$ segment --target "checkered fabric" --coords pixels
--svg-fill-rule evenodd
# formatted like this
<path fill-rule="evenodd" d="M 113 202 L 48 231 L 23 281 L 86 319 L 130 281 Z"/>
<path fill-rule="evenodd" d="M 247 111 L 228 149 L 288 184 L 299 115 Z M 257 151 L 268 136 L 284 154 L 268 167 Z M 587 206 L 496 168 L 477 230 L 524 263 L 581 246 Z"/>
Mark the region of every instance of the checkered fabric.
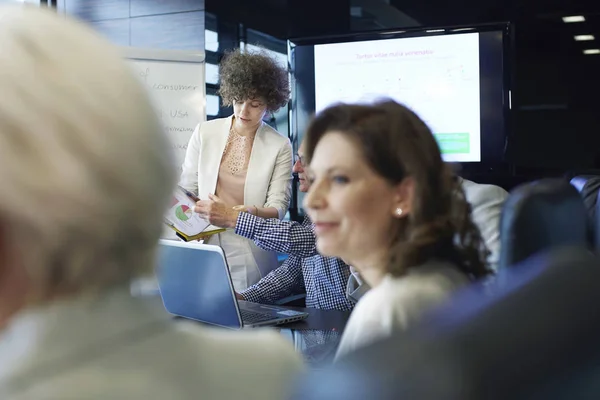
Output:
<path fill-rule="evenodd" d="M 306 306 L 312 308 L 341 310 L 345 311 L 353 309 L 353 303 L 346 298 L 346 287 L 350 273 L 348 265 L 339 259 L 319 255 L 316 249 L 316 240 L 312 223 L 307 216 L 301 224 L 294 221 L 282 221 L 275 219 L 263 219 L 248 213 L 240 213 L 235 230 L 236 234 L 249 238 L 259 247 L 265 250 L 289 254 L 289 256 L 280 267 L 270 273 L 254 285 L 241 292 L 246 300 L 266 304 L 272 304 L 281 299 L 295 294 L 306 293 Z"/>

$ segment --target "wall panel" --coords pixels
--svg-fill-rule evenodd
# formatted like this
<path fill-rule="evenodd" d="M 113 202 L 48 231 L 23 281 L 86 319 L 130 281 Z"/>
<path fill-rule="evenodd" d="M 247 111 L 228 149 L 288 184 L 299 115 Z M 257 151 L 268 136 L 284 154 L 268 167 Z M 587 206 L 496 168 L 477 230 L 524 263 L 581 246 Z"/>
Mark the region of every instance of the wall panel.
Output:
<path fill-rule="evenodd" d="M 187 50 L 204 50 L 204 11 L 184 13 L 168 14 L 154 16 L 131 18 L 131 38 L 130 43 L 133 47 Z"/>
<path fill-rule="evenodd" d="M 205 7 L 204 0 L 131 0 L 130 7 L 130 16 L 133 17 L 153 15 L 182 12 L 199 11 L 204 11 Z"/>

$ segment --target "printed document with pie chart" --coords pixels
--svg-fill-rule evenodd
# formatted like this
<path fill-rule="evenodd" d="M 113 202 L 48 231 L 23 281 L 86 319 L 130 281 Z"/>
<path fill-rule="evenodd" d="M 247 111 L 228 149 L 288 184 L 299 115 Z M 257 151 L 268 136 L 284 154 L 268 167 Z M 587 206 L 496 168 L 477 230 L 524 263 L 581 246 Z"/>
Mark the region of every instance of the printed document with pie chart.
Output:
<path fill-rule="evenodd" d="M 315 89 L 316 113 L 337 102 L 368 103 L 378 99 L 391 98 L 409 107 L 426 122 L 436 137 L 446 161 L 481 161 L 480 136 L 480 83 L 479 60 L 479 33 L 474 33 L 460 34 L 316 45 L 314 49 L 315 63 Z"/>
<path fill-rule="evenodd" d="M 224 229 L 220 229 L 211 225 L 198 214 L 193 211 L 195 203 L 186 193 L 184 189 L 178 187 L 175 191 L 173 195 L 169 210 L 165 216 L 165 221 L 168 225 L 182 236 L 186 240 L 193 240 L 202 238 L 204 236 L 224 231 Z"/>

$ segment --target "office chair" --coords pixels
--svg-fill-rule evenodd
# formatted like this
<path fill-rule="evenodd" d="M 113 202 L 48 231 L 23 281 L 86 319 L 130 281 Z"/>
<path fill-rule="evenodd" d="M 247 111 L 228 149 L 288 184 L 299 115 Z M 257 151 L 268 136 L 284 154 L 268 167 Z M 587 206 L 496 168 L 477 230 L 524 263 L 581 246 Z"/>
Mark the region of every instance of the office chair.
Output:
<path fill-rule="evenodd" d="M 594 233 L 593 238 L 593 242 L 596 253 L 600 254 L 600 201 L 596 201 L 594 213 L 592 217 L 593 219 L 593 231 Z M 600 193 L 597 193 L 599 197 Z"/>
<path fill-rule="evenodd" d="M 600 239 L 600 238 L 596 238 L 596 213 L 598 194 L 600 187 L 600 175 L 579 175 L 572 178 L 570 182 L 579 192 L 588 215 L 588 240 L 591 245 L 595 245 L 596 241 Z"/>
<path fill-rule="evenodd" d="M 511 192 L 503 207 L 500 225 L 501 248 L 499 264 L 500 268 L 511 267 L 540 251 L 557 246 L 572 245 L 586 245 L 588 224 L 586 211 L 580 196 L 575 188 L 564 180 L 558 179 L 543 179 L 538 181 L 520 185 Z"/>
<path fill-rule="evenodd" d="M 581 193 L 585 191 L 585 187 L 600 177 L 599 175 L 576 175 L 570 179 L 570 184 L 574 186 L 577 190 L 577 191 Z"/>
<path fill-rule="evenodd" d="M 495 400 L 600 398 L 600 345 L 600 261 L 585 248 L 562 248 L 541 253 L 508 272 L 510 279 L 492 296 L 486 296 L 478 286 L 466 289 L 411 330 L 357 351 L 324 370 L 311 372 L 297 385 L 293 400 L 343 399 L 348 400 L 371 399 L 386 400 L 396 399 Z"/>
<path fill-rule="evenodd" d="M 564 178 L 569 181 L 574 180 L 572 179 L 581 176 L 600 176 L 600 169 L 596 168 L 580 168 L 576 169 L 570 170 L 564 174 Z"/>

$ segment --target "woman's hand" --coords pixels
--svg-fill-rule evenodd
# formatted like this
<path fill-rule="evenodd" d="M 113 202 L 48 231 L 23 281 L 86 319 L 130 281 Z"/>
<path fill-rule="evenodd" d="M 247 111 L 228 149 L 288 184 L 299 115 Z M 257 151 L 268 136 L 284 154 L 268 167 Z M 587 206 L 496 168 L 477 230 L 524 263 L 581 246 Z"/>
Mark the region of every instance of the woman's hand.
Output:
<path fill-rule="evenodd" d="M 209 194 L 209 200 L 199 200 L 196 204 L 194 211 L 211 224 L 218 227 L 225 228 L 234 228 L 236 224 L 240 211 L 234 209 L 226 205 L 220 198 L 215 195 Z"/>

